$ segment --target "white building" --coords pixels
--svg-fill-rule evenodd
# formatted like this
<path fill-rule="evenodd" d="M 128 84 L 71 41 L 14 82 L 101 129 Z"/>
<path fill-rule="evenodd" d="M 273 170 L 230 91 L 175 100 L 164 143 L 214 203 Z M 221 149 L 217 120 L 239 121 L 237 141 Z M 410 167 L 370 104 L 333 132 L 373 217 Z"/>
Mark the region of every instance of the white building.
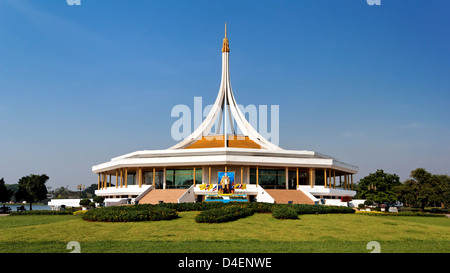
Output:
<path fill-rule="evenodd" d="M 285 150 L 262 137 L 249 123 L 237 105 L 230 83 L 229 54 L 229 45 L 225 30 L 222 49 L 222 77 L 218 95 L 211 110 L 203 122 L 191 135 L 172 147 L 164 150 L 142 150 L 116 157 L 107 162 L 92 167 L 93 172 L 98 173 L 98 189 L 95 195 L 104 196 L 106 204 L 129 203 L 189 202 L 210 200 L 214 197 L 229 200 L 244 199 L 250 201 L 286 203 L 306 203 L 313 204 L 321 199 L 339 199 L 343 196 L 353 196 L 357 193 L 353 189 L 353 175 L 358 172 L 358 167 L 342 162 L 337 159 L 317 152 L 304 150 Z M 210 132 L 214 126 L 216 132 Z M 334 204 L 340 201 L 334 200 Z"/>
<path fill-rule="evenodd" d="M 67 208 L 72 207 L 81 207 L 80 203 L 79 205 L 81 199 L 52 199 L 48 202 L 48 206 L 52 209 L 50 210 L 59 210 L 63 207 Z"/>

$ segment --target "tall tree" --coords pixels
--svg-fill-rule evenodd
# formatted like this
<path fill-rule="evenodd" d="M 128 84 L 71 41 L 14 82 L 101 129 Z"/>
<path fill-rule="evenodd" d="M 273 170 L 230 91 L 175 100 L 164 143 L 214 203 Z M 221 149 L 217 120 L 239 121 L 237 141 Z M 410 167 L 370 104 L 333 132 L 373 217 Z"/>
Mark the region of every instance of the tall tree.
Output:
<path fill-rule="evenodd" d="M 383 170 L 379 169 L 374 173 L 372 173 L 365 177 L 360 180 L 357 186 L 357 194 L 354 198 L 358 198 L 370 200 L 379 203 L 379 204 L 387 202 L 391 203 L 397 201 L 397 197 L 394 190 L 394 187 L 401 185 L 400 179 L 398 175 L 386 173 Z"/>
<path fill-rule="evenodd" d="M 428 172 L 423 168 L 417 168 L 411 172 L 410 179 L 406 180 L 401 186 L 396 189 L 399 200 L 413 207 L 418 207 L 423 211 L 426 205 L 438 205 L 445 204 L 448 206 L 450 192 L 450 177 L 446 175 L 434 175 Z"/>
<path fill-rule="evenodd" d="M 47 188 L 45 185 L 49 178 L 46 174 L 41 175 L 37 175 L 31 174 L 32 175 L 22 177 L 18 183 L 19 188 L 16 194 L 16 200 L 24 200 L 30 202 L 30 210 L 32 210 L 32 203 L 35 202 L 46 199 L 47 192 Z"/>
<path fill-rule="evenodd" d="M 13 192 L 6 187 L 5 182 L 3 177 L 1 180 L 0 178 L 0 202 L 9 202 L 13 193 Z"/>
<path fill-rule="evenodd" d="M 444 205 L 446 207 L 450 207 L 450 176 L 448 175 L 433 175 L 433 181 L 434 179 L 436 184 L 435 188 L 435 192 L 436 194 L 434 199 L 433 202 Z"/>
<path fill-rule="evenodd" d="M 99 189 L 98 188 L 98 184 L 91 184 L 90 186 L 86 187 L 87 188 L 83 191 L 86 193 L 86 197 L 95 196 L 95 190 Z"/>

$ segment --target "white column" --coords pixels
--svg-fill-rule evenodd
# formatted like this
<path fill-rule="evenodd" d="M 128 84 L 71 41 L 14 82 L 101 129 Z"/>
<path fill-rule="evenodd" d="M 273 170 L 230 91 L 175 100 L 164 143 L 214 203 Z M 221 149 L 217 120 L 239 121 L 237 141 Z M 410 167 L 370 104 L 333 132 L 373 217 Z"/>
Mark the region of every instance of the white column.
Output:
<path fill-rule="evenodd" d="M 163 172 L 163 189 L 166 189 L 166 167 L 164 167 Z"/>

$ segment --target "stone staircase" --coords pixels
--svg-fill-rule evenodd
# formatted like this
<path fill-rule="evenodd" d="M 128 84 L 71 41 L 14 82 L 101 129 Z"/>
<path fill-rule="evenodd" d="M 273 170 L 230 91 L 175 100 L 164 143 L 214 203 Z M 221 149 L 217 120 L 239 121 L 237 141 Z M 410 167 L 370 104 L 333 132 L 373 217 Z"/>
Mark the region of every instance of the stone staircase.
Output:
<path fill-rule="evenodd" d="M 299 190 L 295 190 L 275 189 L 265 189 L 265 190 L 268 194 L 274 198 L 275 202 L 275 203 L 282 204 L 286 204 L 290 201 L 295 204 L 310 204 L 314 205 L 314 201 L 309 198 L 306 194 Z"/>
<path fill-rule="evenodd" d="M 139 204 L 158 204 L 160 200 L 161 201 L 165 203 L 178 203 L 178 199 L 188 190 L 186 189 L 154 189 L 150 191 L 144 196 L 139 200 Z"/>

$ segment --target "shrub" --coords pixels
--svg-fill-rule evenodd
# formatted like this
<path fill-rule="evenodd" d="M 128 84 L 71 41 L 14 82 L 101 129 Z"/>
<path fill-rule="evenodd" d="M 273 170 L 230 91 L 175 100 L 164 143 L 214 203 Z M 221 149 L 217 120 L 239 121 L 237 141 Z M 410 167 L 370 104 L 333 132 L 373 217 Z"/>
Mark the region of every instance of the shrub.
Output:
<path fill-rule="evenodd" d="M 11 216 L 28 215 L 70 215 L 74 212 L 72 211 L 62 211 L 44 210 L 30 210 L 21 212 L 14 211 L 10 213 Z"/>
<path fill-rule="evenodd" d="M 221 208 L 216 208 L 203 211 L 196 215 L 195 221 L 199 223 L 219 223 L 231 221 L 246 217 L 251 215 L 255 212 L 245 205 L 233 205 L 226 206 Z"/>
<path fill-rule="evenodd" d="M 83 206 L 88 206 L 90 204 L 91 200 L 89 199 L 84 199 L 80 200 L 79 204 Z"/>
<path fill-rule="evenodd" d="M 438 214 L 434 214 L 418 212 L 407 211 L 396 213 L 389 212 L 373 211 L 357 211 L 356 213 L 361 215 L 376 216 L 414 216 L 433 217 L 446 217 L 446 215 Z"/>
<path fill-rule="evenodd" d="M 195 203 L 164 203 L 156 205 L 152 205 L 155 206 L 164 207 L 177 210 L 178 212 L 187 211 L 202 211 L 211 209 L 215 208 L 219 208 L 234 204 L 237 202 L 224 203 L 220 202 L 197 202 Z"/>
<path fill-rule="evenodd" d="M 198 202 L 194 203 L 164 203 L 155 205 L 147 204 L 143 204 L 131 206 L 118 206 L 99 208 L 83 213 L 83 219 L 90 221 L 106 221 L 113 222 L 169 220 L 179 217 L 177 212 L 190 211 L 201 211 L 194 219 L 198 222 L 217 223 L 231 221 L 251 215 L 254 213 L 272 213 L 276 208 L 280 207 L 284 208 L 275 213 L 275 218 L 284 213 L 287 216 L 279 217 L 281 219 L 292 219 L 295 211 L 295 218 L 300 214 L 348 213 L 356 212 L 351 208 L 345 207 L 296 204 L 278 204 L 251 202 L 231 202 L 227 203 L 217 202 Z M 290 209 L 285 209 L 287 205 Z M 284 217 L 292 217 L 290 218 L 282 218 Z"/>
<path fill-rule="evenodd" d="M 298 219 L 298 215 L 297 210 L 294 206 L 290 205 L 279 205 L 275 207 L 274 207 L 272 212 L 272 216 L 277 219 Z"/>
<path fill-rule="evenodd" d="M 401 212 L 397 213 L 392 213 L 388 215 L 399 216 L 414 216 L 431 217 L 446 217 L 446 215 L 440 214 L 436 214 L 420 212 Z"/>
<path fill-rule="evenodd" d="M 160 207 L 152 205 L 138 205 L 134 206 L 118 206 L 99 208 L 89 211 L 83 214 L 82 219 L 90 221 L 120 222 L 150 221 L 168 220 L 177 218 L 178 214 L 176 210 L 164 207 Z"/>
<path fill-rule="evenodd" d="M 432 213 L 442 213 L 446 214 L 449 213 L 449 210 L 445 208 L 441 208 L 437 207 L 438 208 L 431 208 L 430 211 Z M 426 209 L 425 211 L 427 211 Z"/>
<path fill-rule="evenodd" d="M 274 207 L 278 205 L 270 203 L 263 203 L 253 202 L 251 203 L 246 203 L 248 207 L 252 209 L 255 213 L 272 213 Z"/>
<path fill-rule="evenodd" d="M 348 207 L 340 206 L 333 206 L 313 205 L 299 204 L 295 204 L 292 206 L 296 207 L 298 215 L 299 214 L 313 214 L 342 213 L 353 213 L 356 211 L 353 209 Z"/>
<path fill-rule="evenodd" d="M 93 201 L 96 203 L 101 204 L 103 203 L 105 198 L 101 196 L 95 196 L 94 198 L 93 196 Z"/>

